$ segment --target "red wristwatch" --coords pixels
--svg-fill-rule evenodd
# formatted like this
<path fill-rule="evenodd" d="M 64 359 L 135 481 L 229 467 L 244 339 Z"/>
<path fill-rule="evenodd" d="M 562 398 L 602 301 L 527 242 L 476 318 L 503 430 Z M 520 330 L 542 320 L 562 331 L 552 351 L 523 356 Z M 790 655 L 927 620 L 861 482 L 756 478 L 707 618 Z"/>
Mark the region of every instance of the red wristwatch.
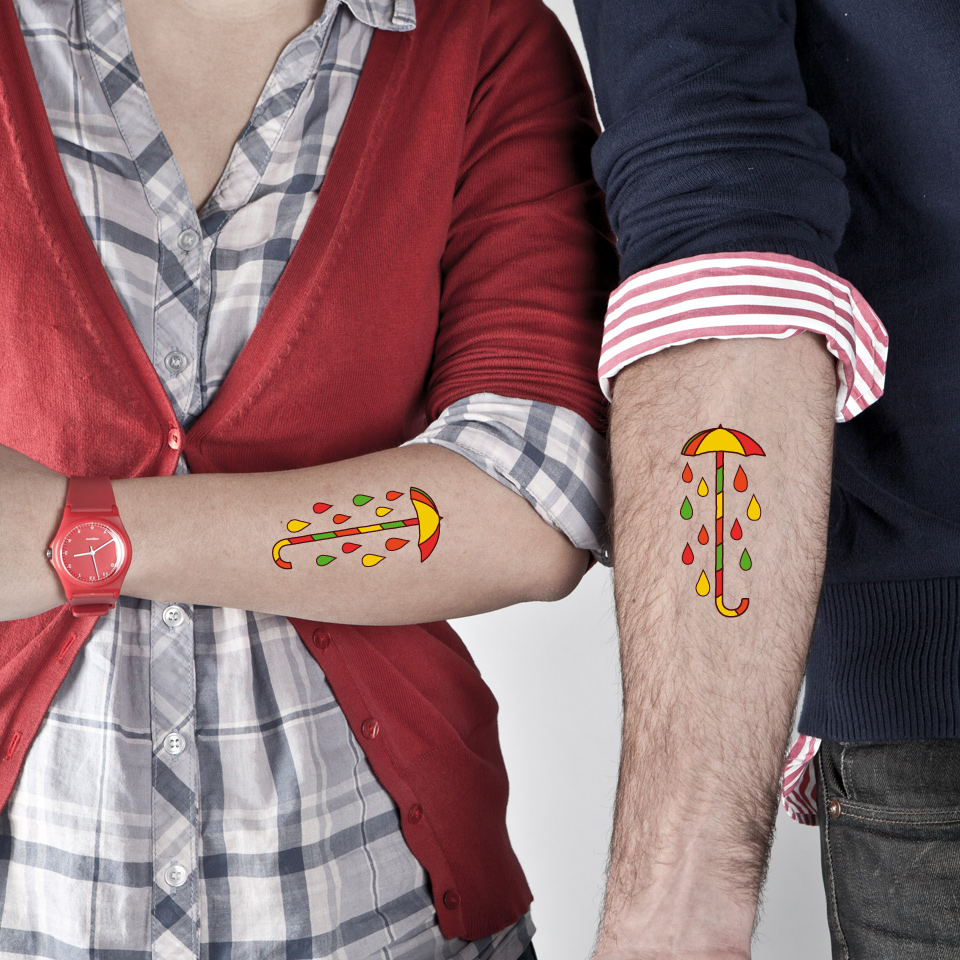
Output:
<path fill-rule="evenodd" d="M 108 612 L 115 604 L 131 559 L 131 546 L 129 538 L 120 520 L 110 479 L 70 477 L 63 518 L 47 554 L 62 583 L 74 616 L 99 616 Z"/>

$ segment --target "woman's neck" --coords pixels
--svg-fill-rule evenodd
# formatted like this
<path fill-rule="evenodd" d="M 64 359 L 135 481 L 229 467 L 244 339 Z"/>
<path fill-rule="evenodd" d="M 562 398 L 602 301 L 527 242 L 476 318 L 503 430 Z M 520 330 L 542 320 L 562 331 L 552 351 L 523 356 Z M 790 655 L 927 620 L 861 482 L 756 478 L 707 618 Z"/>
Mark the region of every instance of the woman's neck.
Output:
<path fill-rule="evenodd" d="M 248 122 L 264 86 L 285 46 L 321 15 L 325 0 L 163 0 L 123 0 L 131 47 L 155 115 L 184 176 L 196 209 L 200 209 L 214 190 L 240 134 Z"/>

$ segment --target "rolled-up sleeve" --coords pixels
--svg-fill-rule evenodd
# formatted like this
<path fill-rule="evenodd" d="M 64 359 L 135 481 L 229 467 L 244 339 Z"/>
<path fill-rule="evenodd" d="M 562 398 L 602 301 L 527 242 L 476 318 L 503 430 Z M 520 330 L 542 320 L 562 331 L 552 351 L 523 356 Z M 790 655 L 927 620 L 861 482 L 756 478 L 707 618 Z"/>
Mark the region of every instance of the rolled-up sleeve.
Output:
<path fill-rule="evenodd" d="M 620 248 L 622 280 L 653 265 L 709 253 L 750 251 L 786 254 L 836 272 L 834 257 L 850 212 L 842 162 L 831 152 L 826 123 L 809 107 L 795 47 L 796 6 L 793 0 L 659 0 L 653 4 L 623 0 L 576 0 L 604 131 L 593 151 L 594 173 L 607 196 L 608 212 Z"/>

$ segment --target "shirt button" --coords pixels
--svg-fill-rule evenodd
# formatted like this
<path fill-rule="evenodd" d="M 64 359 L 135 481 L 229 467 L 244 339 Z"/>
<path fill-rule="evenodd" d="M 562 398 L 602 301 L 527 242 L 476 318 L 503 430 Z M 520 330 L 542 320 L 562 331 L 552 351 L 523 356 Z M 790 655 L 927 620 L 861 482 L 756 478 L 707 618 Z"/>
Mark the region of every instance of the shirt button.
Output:
<path fill-rule="evenodd" d="M 164 873 L 164 879 L 170 887 L 177 888 L 183 885 L 186 881 L 188 875 L 186 868 L 174 861 L 166 869 Z"/>
<path fill-rule="evenodd" d="M 409 808 L 408 817 L 409 822 L 414 824 L 418 823 L 422 820 L 424 813 L 422 806 L 419 804 L 414 804 Z"/>
<path fill-rule="evenodd" d="M 188 252 L 194 250 L 199 241 L 199 235 L 197 231 L 191 228 L 187 228 L 180 233 L 177 240 L 178 245 L 183 251 Z"/>
<path fill-rule="evenodd" d="M 179 606 L 174 604 L 166 606 L 162 613 L 162 620 L 170 627 L 178 627 L 183 624 L 186 618 L 185 611 Z"/>
<path fill-rule="evenodd" d="M 373 718 L 368 718 L 361 724 L 361 732 L 363 737 L 367 739 L 375 739 L 378 735 L 380 730 L 378 721 Z"/>
<path fill-rule="evenodd" d="M 174 732 L 167 735 L 164 741 L 164 748 L 170 755 L 175 756 L 181 753 L 185 747 L 185 739 L 178 733 Z"/>
<path fill-rule="evenodd" d="M 313 634 L 313 642 L 322 650 L 326 650 L 329 646 L 331 640 L 329 632 L 323 628 L 317 628 Z"/>
<path fill-rule="evenodd" d="M 446 908 L 450 910 L 456 910 L 460 905 L 460 895 L 454 890 L 447 890 L 443 896 L 443 903 Z"/>
<path fill-rule="evenodd" d="M 181 352 L 176 350 L 169 353 L 166 357 L 164 362 L 169 371 L 175 374 L 179 374 L 187 365 L 187 357 Z"/>

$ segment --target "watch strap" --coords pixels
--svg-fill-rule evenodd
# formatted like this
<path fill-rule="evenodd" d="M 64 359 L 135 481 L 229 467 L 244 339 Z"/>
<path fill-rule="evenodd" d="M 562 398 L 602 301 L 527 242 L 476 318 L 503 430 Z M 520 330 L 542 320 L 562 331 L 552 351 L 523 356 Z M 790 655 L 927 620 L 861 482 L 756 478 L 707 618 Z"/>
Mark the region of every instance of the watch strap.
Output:
<path fill-rule="evenodd" d="M 117 514 L 112 484 L 109 478 L 69 477 L 68 484 L 66 506 L 69 511 L 77 513 Z"/>

